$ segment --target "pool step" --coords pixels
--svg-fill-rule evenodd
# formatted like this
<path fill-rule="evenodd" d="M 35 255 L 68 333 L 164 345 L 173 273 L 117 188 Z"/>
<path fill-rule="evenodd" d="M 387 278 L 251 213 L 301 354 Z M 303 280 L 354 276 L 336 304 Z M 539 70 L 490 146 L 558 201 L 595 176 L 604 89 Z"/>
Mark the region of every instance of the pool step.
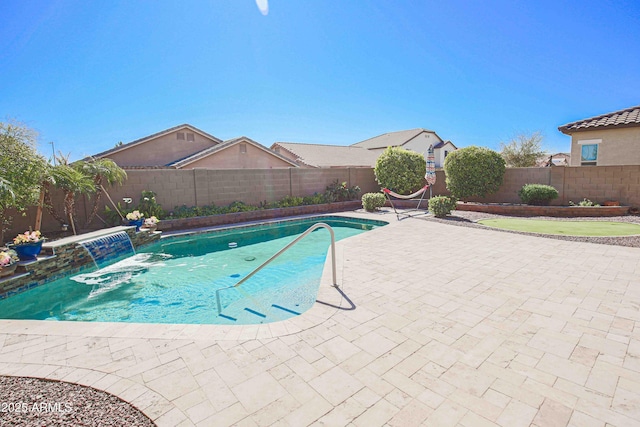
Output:
<path fill-rule="evenodd" d="M 268 316 L 264 314 L 257 311 L 253 310 L 249 308 L 244 308 L 244 310 L 250 313 L 260 317 L 265 318 Z"/>
<path fill-rule="evenodd" d="M 276 309 L 282 311 L 295 315 L 300 315 L 301 313 L 296 311 L 276 304 L 272 304 L 270 308 Z M 268 315 L 261 312 L 245 306 L 244 311 L 245 311 L 259 317 L 263 319 L 267 319 Z M 221 314 L 219 316 L 231 321 L 236 322 L 238 319 L 229 315 Z"/>

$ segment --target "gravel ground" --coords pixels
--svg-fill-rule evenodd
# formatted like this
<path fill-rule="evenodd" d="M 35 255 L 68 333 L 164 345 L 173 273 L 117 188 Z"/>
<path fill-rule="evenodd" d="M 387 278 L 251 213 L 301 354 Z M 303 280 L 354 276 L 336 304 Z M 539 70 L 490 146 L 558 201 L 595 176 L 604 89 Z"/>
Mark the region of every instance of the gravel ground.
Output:
<path fill-rule="evenodd" d="M 139 427 L 156 426 L 153 422 L 137 409 L 128 403 L 108 393 L 91 388 L 71 383 L 33 378 L 0 376 L 0 426 L 9 426 L 33 427 L 48 426 L 126 426 Z"/>
<path fill-rule="evenodd" d="M 0 376 L 0 426 L 154 426 L 155 424 L 136 408 L 116 397 L 105 392 L 70 383 L 33 378 Z M 446 224 L 485 229 L 490 228 L 477 223 L 478 220 L 492 218 L 510 218 L 505 216 L 485 213 L 464 211 L 454 211 L 452 215 L 442 219 L 431 217 L 415 217 L 423 220 L 434 221 Z M 546 238 L 634 247 L 640 247 L 640 236 L 608 237 L 585 237 L 546 235 L 495 229 L 499 231 L 519 234 L 534 235 Z M 640 216 L 629 216 L 594 218 L 590 217 L 574 218 L 536 217 L 536 219 L 600 221 L 614 221 L 640 224 Z"/>
<path fill-rule="evenodd" d="M 588 237 L 570 236 L 550 235 L 497 229 L 488 227 L 477 223 L 477 220 L 495 218 L 525 218 L 523 217 L 514 217 L 478 212 L 454 210 L 451 215 L 443 219 L 432 217 L 420 217 L 426 220 L 461 226 L 495 230 L 505 232 L 527 235 L 532 235 L 547 238 L 574 241 L 623 246 L 636 247 L 640 247 L 640 235 L 631 236 L 609 237 Z M 598 221 L 621 222 L 640 224 L 640 216 L 634 215 L 626 215 L 628 216 L 604 217 L 582 217 L 566 218 L 535 216 L 530 219 L 543 219 L 569 221 Z"/>

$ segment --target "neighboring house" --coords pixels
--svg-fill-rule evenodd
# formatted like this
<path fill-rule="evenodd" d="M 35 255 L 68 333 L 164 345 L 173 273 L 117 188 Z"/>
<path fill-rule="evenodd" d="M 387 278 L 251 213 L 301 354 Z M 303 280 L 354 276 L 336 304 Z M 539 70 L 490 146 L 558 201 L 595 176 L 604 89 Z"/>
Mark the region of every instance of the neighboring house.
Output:
<path fill-rule="evenodd" d="M 570 164 L 571 155 L 568 153 L 555 153 L 557 154 L 546 155 L 538 160 L 535 165 L 539 167 L 562 166 L 569 166 Z"/>
<path fill-rule="evenodd" d="M 400 147 L 420 153 L 426 156 L 429 145 L 434 145 L 434 150 L 436 167 L 443 167 L 445 157 L 451 152 L 458 149 L 451 141 L 444 141 L 433 131 L 421 128 L 414 129 L 387 133 L 353 144 L 352 147 L 361 147 L 377 153 L 378 155 L 388 147 Z"/>
<path fill-rule="evenodd" d="M 193 169 L 197 168 L 218 169 L 263 169 L 297 167 L 296 163 L 272 151 L 247 137 L 242 136 L 222 142 L 221 144 L 206 149 L 180 160 L 171 163 L 167 165 L 179 169 Z"/>
<path fill-rule="evenodd" d="M 312 144 L 298 143 L 276 142 L 270 148 L 277 153 L 295 162 L 299 165 L 305 167 L 320 168 L 343 167 L 374 167 L 379 153 L 371 151 L 361 147 Z"/>
<path fill-rule="evenodd" d="M 563 133 L 571 136 L 571 166 L 581 166 L 640 165 L 640 105 L 629 108 L 566 124 L 557 128 Z"/>
<path fill-rule="evenodd" d="M 93 156 L 97 158 L 109 158 L 123 168 L 154 168 L 163 167 L 179 169 L 210 168 L 215 169 L 268 168 L 284 168 L 297 166 L 294 162 L 272 151 L 247 137 L 241 137 L 223 141 L 186 123 L 108 150 Z"/>

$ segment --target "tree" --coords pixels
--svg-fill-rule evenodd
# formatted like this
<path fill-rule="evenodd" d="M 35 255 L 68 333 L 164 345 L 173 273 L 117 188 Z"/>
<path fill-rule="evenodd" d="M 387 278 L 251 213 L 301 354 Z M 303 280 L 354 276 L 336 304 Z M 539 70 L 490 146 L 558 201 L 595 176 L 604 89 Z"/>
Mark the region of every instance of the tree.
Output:
<path fill-rule="evenodd" d="M 4 123 L 0 122 L 0 183 L 0 236 L 0 242 L 4 241 L 4 231 L 12 219 L 6 210 L 12 208 L 20 212 L 37 203 L 40 189 L 40 184 L 47 166 L 45 158 L 37 153 L 36 146 L 37 133 L 23 124 L 15 122 Z"/>
<path fill-rule="evenodd" d="M 492 150 L 475 146 L 471 146 L 451 152 L 445 159 L 444 168 L 446 176 L 446 186 L 453 196 L 461 200 L 466 200 L 472 197 L 483 197 L 498 190 L 502 184 L 505 171 L 505 161 L 498 153 Z"/>
<path fill-rule="evenodd" d="M 64 210 L 66 216 L 75 236 L 76 230 L 74 216 L 75 212 L 75 195 L 78 193 L 90 193 L 95 191 L 94 181 L 92 177 L 82 170 L 82 161 L 72 165 L 68 162 L 68 156 L 59 155 L 56 158 L 59 163 L 51 168 L 51 178 L 54 186 L 62 190 L 64 194 Z"/>
<path fill-rule="evenodd" d="M 426 163 L 424 155 L 398 147 L 388 147 L 377 159 L 374 171 L 378 183 L 382 186 L 398 193 L 410 193 L 420 188 L 424 185 L 424 177 L 426 170 Z"/>
<path fill-rule="evenodd" d="M 97 159 L 93 158 L 88 161 L 79 162 L 79 168 L 86 174 L 92 177 L 96 194 L 93 201 L 92 209 L 87 218 L 85 228 L 90 224 L 97 214 L 100 205 L 99 205 L 102 195 L 105 190 L 103 184 L 114 185 L 121 185 L 127 177 L 126 172 L 116 164 L 113 160 L 106 158 Z"/>
<path fill-rule="evenodd" d="M 501 149 L 500 155 L 504 158 L 507 167 L 531 167 L 536 166 L 537 160 L 545 154 L 541 146 L 543 138 L 540 132 L 535 132 L 529 135 L 525 134 L 519 134 L 515 136 L 507 143 L 500 143 Z"/>

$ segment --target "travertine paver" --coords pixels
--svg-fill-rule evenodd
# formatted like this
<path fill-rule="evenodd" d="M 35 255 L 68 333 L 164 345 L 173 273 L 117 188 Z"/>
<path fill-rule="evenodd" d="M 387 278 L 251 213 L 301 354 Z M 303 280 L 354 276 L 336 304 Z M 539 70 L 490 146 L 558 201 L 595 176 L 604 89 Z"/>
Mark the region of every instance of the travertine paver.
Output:
<path fill-rule="evenodd" d="M 355 309 L 330 284 L 330 273 L 327 265 L 318 299 L 323 302 L 297 318 L 275 324 L 256 326 L 162 325 L 17 321 L 0 321 L 0 374 L 36 376 L 75 382 L 105 390 L 133 403 L 162 426 L 191 425 L 254 425 L 453 426 L 640 426 L 640 249 L 545 239 L 506 233 L 451 226 L 417 218 L 400 221 L 388 214 L 356 214 L 390 221 L 390 225 L 338 243 L 339 283 Z"/>

